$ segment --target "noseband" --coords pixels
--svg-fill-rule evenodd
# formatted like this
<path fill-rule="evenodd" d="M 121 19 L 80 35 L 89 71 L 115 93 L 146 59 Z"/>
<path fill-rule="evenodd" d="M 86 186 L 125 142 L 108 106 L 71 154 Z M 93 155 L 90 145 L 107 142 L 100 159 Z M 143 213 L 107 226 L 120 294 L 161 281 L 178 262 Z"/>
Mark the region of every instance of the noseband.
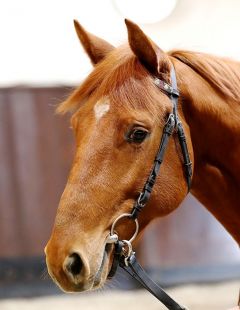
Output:
<path fill-rule="evenodd" d="M 115 243 L 115 249 L 113 261 L 111 269 L 107 278 L 112 278 L 117 270 L 118 265 L 122 268 L 135 279 L 145 288 L 169 309 L 174 310 L 187 309 L 180 305 L 174 300 L 148 276 L 136 259 L 135 253 L 132 248 L 132 241 L 134 240 L 138 233 L 139 224 L 137 219 L 139 214 L 146 205 L 149 200 L 150 196 L 161 166 L 169 139 L 176 130 L 183 157 L 183 166 L 188 189 L 190 191 L 192 172 L 192 165 L 188 150 L 184 130 L 182 124 L 178 116 L 177 108 L 179 95 L 174 67 L 172 65 L 171 74 L 171 85 L 157 78 L 154 81 L 155 85 L 170 98 L 173 108 L 164 127 L 159 148 L 156 155 L 153 166 L 142 190 L 133 206 L 131 213 L 125 213 L 116 218 L 112 225 L 111 231 L 107 243 Z M 135 232 L 131 239 L 127 240 L 119 240 L 118 236 L 115 231 L 115 227 L 118 221 L 125 217 L 131 219 L 135 222 L 136 228 Z"/>

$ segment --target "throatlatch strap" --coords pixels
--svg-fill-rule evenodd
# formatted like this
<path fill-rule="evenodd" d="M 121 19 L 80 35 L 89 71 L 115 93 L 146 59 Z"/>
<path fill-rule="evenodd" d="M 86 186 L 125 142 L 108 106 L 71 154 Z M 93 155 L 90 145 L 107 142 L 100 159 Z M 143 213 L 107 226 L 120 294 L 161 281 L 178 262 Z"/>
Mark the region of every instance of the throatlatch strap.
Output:
<path fill-rule="evenodd" d="M 173 105 L 173 113 L 175 117 L 176 124 L 176 128 L 180 145 L 183 156 L 183 160 L 184 160 L 183 164 L 185 169 L 185 175 L 187 183 L 188 188 L 188 192 L 190 191 L 192 174 L 192 162 L 191 162 L 188 149 L 185 135 L 183 127 L 181 122 L 178 116 L 177 110 L 178 106 L 178 97 L 175 92 L 170 93 L 170 95 Z M 173 89 L 177 89 L 177 83 L 175 71 L 173 67 L 172 67 L 170 75 L 171 75 L 171 79 L 172 87 Z"/>
<path fill-rule="evenodd" d="M 192 162 L 191 162 L 187 146 L 186 139 L 182 124 L 181 122 L 178 122 L 177 127 L 177 131 L 178 137 L 182 152 L 183 156 L 183 160 L 184 160 L 183 164 L 185 169 L 185 174 L 187 182 L 188 190 L 189 191 L 190 191 L 192 175 Z"/>

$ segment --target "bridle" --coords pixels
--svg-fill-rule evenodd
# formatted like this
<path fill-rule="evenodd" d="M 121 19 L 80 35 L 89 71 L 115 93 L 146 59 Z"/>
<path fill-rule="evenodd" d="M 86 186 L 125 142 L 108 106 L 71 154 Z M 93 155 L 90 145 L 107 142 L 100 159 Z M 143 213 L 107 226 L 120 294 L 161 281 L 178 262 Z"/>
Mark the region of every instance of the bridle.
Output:
<path fill-rule="evenodd" d="M 178 116 L 177 108 L 179 95 L 174 67 L 172 65 L 171 74 L 171 85 L 157 78 L 154 79 L 154 84 L 164 93 L 169 96 L 173 106 L 172 110 L 164 127 L 159 148 L 158 149 L 153 165 L 148 178 L 146 181 L 142 191 L 135 202 L 131 213 L 125 213 L 116 218 L 112 225 L 109 237 L 106 243 L 115 243 L 115 248 L 113 262 L 108 278 L 112 278 L 117 270 L 118 265 L 139 282 L 145 288 L 168 308 L 172 310 L 188 309 L 180 305 L 174 300 L 159 286 L 150 278 L 137 261 L 135 254 L 132 248 L 132 243 L 138 233 L 139 227 L 138 221 L 137 219 L 139 214 L 146 205 L 149 200 L 150 196 L 161 166 L 169 139 L 176 130 L 183 157 L 183 163 L 185 176 L 188 188 L 188 192 L 190 190 L 192 173 L 192 165 L 188 150 L 184 130 L 182 124 Z M 128 240 L 119 240 L 117 233 L 115 232 L 115 228 L 118 221 L 125 217 L 132 219 L 135 223 L 136 227 L 134 235 Z"/>

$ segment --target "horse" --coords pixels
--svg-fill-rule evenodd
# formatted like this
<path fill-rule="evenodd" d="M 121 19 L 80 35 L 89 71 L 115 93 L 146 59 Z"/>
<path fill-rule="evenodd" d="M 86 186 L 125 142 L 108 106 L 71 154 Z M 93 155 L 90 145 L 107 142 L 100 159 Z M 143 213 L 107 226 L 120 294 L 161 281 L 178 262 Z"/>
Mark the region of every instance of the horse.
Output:
<path fill-rule="evenodd" d="M 240 238 L 240 63 L 204 53 L 181 50 L 164 51 L 144 33 L 138 25 L 125 19 L 128 35 L 128 43 L 116 48 L 104 40 L 88 32 L 75 19 L 74 24 L 79 39 L 93 65 L 94 69 L 80 86 L 63 102 L 57 108 L 58 113 L 72 112 L 71 121 L 76 143 L 76 153 L 66 186 L 60 200 L 51 236 L 45 248 L 47 266 L 49 274 L 60 288 L 68 292 L 86 291 L 102 287 L 107 280 L 113 262 L 114 245 L 108 242 L 112 224 L 123 214 L 129 214 L 142 188 L 151 168 L 158 149 L 164 126 L 172 109 L 171 101 L 164 91 L 159 90 L 153 80 L 157 78 L 171 85 L 171 69 L 175 69 L 178 88 L 180 93 L 178 111 L 185 135 L 193 170 L 190 192 L 209 210 L 239 244 Z M 147 205 L 139 215 L 139 233 L 143 231 L 153 219 L 165 216 L 176 209 L 188 193 L 188 188 L 183 167 L 183 160 L 176 131 L 174 131 L 168 143 L 159 175 Z M 123 239 L 129 240 L 135 230 L 134 222 L 126 216 L 117 223 L 116 232 Z"/>

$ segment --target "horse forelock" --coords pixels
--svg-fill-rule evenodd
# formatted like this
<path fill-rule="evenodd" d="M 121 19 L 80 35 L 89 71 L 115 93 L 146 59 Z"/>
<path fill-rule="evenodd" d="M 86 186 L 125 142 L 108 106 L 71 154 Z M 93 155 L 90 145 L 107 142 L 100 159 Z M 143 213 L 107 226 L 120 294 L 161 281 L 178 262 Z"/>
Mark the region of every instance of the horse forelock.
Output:
<path fill-rule="evenodd" d="M 161 105 L 162 101 L 158 98 L 161 94 L 153 82 L 153 78 L 151 75 L 133 54 L 128 46 L 124 45 L 111 52 L 104 60 L 100 62 L 78 88 L 71 94 L 69 98 L 58 106 L 57 111 L 58 112 L 63 114 L 70 111 L 76 111 L 89 99 L 94 97 L 97 101 L 103 98 L 107 97 L 112 104 L 120 108 L 141 109 L 149 111 L 152 115 L 162 117 L 165 107 Z M 162 96 L 166 97 L 163 93 Z"/>

